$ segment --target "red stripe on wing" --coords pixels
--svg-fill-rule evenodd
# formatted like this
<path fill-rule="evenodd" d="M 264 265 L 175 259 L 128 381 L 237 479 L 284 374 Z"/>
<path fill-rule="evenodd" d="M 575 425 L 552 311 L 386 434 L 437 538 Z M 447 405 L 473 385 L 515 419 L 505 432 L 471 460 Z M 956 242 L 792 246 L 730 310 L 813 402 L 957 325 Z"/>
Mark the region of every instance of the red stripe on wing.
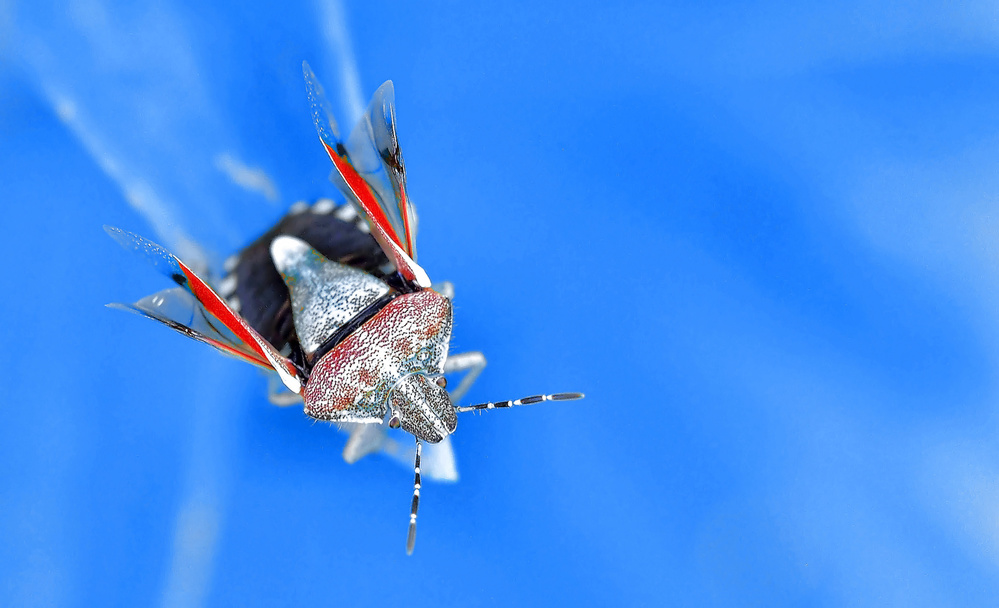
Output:
<path fill-rule="evenodd" d="M 249 363 L 259 366 L 268 370 L 273 369 L 273 366 L 266 360 L 251 356 L 245 352 L 223 342 L 211 338 L 201 334 L 198 339 L 203 341 L 218 349 L 224 353 L 235 357 Z"/>
<path fill-rule="evenodd" d="M 346 159 L 343 158 L 331 147 L 323 141 L 323 144 L 335 167 L 349 187 L 371 220 L 404 251 L 408 249 L 408 245 L 400 242 L 391 223 L 378 203 L 369 185 Z"/>
<path fill-rule="evenodd" d="M 414 240 L 410 225 L 410 219 L 408 209 L 408 202 L 405 187 L 400 184 L 399 191 L 399 203 L 400 213 L 403 220 L 406 243 L 404 248 L 411 257 L 413 257 L 415 247 L 412 246 Z"/>
<path fill-rule="evenodd" d="M 187 286 L 202 305 L 231 331 L 251 348 L 260 358 L 260 362 L 254 362 L 273 369 L 272 359 L 285 366 L 286 371 L 294 377 L 298 376 L 297 370 L 290 361 L 274 352 L 269 354 L 265 352 L 261 343 L 262 339 L 250 328 L 242 318 L 235 314 L 217 294 L 189 268 L 181 261 L 177 260 L 187 279 Z M 242 357 L 246 357 L 246 353 L 238 353 Z"/>
<path fill-rule="evenodd" d="M 419 266 L 414 269 L 415 263 L 407 254 L 408 244 L 401 243 L 392 225 L 377 201 L 369 185 L 346 159 L 340 156 L 334 148 L 322 141 L 330 159 L 362 208 L 373 229 L 373 233 L 385 252 L 393 261 L 397 269 L 406 280 L 415 282 L 423 287 L 429 287 L 429 280 Z"/>

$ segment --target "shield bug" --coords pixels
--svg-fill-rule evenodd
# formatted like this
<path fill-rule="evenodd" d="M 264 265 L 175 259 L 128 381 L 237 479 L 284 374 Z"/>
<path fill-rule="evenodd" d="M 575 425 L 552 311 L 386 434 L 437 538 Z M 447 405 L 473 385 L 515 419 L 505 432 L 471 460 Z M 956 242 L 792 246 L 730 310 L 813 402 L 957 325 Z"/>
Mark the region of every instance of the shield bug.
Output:
<path fill-rule="evenodd" d="M 405 168 L 397 137 L 392 82 L 386 82 L 376 92 L 365 114 L 348 139 L 342 139 L 321 87 L 308 65 L 302 64 L 313 117 L 322 144 L 335 167 L 331 177 L 349 203 L 338 207 L 327 199 L 310 206 L 298 203 L 277 225 L 226 263 L 227 275 L 214 287 L 166 249 L 132 233 L 106 226 L 107 232 L 124 247 L 140 252 L 177 285 L 128 305 L 112 305 L 156 320 L 228 354 L 276 373 L 284 390 L 272 385 L 271 400 L 278 404 L 302 403 L 308 416 L 346 426 L 350 433 L 343 455 L 350 462 L 384 447 L 386 428 L 401 429 L 415 437 L 415 477 L 406 552 L 412 554 L 421 485 L 422 444 L 444 444 L 456 429 L 458 413 L 583 398 L 581 393 L 558 393 L 460 407 L 456 405 L 487 363 L 481 352 L 450 354 L 453 288 L 448 283 L 432 284 L 426 272 L 416 263 L 416 212 L 406 190 Z M 466 372 L 461 382 L 449 394 L 445 374 Z"/>

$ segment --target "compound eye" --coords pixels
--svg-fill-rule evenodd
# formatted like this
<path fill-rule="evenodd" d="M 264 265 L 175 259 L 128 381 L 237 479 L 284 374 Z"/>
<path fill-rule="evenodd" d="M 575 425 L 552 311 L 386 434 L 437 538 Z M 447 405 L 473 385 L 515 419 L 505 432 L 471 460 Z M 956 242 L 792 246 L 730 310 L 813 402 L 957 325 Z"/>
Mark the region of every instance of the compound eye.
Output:
<path fill-rule="evenodd" d="M 435 381 L 438 386 L 442 388 L 446 388 L 447 384 L 447 381 L 445 377 L 441 376 L 440 376 Z"/>
<path fill-rule="evenodd" d="M 388 423 L 388 426 L 393 429 L 397 429 L 400 428 L 401 424 L 399 416 L 397 414 L 393 414 Z"/>

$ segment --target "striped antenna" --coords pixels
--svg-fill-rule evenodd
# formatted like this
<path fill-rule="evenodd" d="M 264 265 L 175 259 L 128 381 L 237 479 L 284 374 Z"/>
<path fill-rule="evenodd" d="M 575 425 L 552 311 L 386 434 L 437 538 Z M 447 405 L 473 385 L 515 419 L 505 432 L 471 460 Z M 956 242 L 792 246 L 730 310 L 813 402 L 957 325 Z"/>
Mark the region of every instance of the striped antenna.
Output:
<path fill-rule="evenodd" d="M 419 500 L 421 484 L 421 452 L 422 444 L 418 438 L 416 442 L 415 473 L 414 488 L 407 542 L 407 555 L 412 555 L 415 545 L 417 513 L 419 506 Z"/>
<path fill-rule="evenodd" d="M 585 395 L 582 393 L 556 393 L 548 395 L 539 395 L 531 396 L 511 401 L 491 402 L 461 407 L 457 407 L 456 411 L 460 413 L 472 411 L 503 408 L 508 408 L 514 406 L 528 405 L 548 401 L 568 401 L 582 399 Z"/>

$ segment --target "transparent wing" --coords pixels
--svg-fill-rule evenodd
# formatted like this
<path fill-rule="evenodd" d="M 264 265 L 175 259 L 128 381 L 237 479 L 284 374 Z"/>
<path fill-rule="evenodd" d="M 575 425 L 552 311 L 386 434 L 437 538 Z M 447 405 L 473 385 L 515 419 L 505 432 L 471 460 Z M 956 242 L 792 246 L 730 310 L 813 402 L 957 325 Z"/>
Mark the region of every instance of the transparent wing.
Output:
<path fill-rule="evenodd" d="M 348 141 L 344 142 L 321 85 L 307 63 L 303 63 L 303 71 L 317 132 L 334 166 L 337 184 L 345 196 L 355 204 L 369 223 L 371 231 L 403 277 L 422 288 L 430 287 L 430 279 L 415 260 L 415 236 L 416 222 L 415 211 L 406 194 L 404 166 L 396 137 L 392 85 L 389 81 L 379 89 L 355 132 Z"/>
<path fill-rule="evenodd" d="M 239 349 L 252 353 L 258 364 L 263 363 L 277 371 L 286 387 L 293 392 L 300 394 L 302 387 L 297 369 L 291 361 L 282 356 L 240 316 L 232 310 L 224 300 L 203 280 L 175 256 L 160 246 L 137 235 L 117 228 L 105 226 L 105 230 L 124 248 L 140 254 L 162 274 L 168 277 L 193 296 L 204 309 L 238 339 L 244 348 Z"/>
<path fill-rule="evenodd" d="M 412 259 L 416 261 L 416 211 L 407 193 L 405 167 L 397 136 L 394 101 L 394 87 L 392 81 L 386 81 L 375 93 L 366 111 L 346 141 L 346 148 L 355 169 L 372 188 L 378 203 L 392 227 L 397 240 Z"/>
<path fill-rule="evenodd" d="M 148 296 L 132 304 L 113 303 L 107 306 L 117 309 L 132 312 L 160 322 L 184 335 L 212 346 L 225 354 L 269 370 L 273 368 L 269 362 L 258 355 L 232 331 L 213 316 L 206 309 L 189 291 L 181 287 L 174 287 Z"/>

